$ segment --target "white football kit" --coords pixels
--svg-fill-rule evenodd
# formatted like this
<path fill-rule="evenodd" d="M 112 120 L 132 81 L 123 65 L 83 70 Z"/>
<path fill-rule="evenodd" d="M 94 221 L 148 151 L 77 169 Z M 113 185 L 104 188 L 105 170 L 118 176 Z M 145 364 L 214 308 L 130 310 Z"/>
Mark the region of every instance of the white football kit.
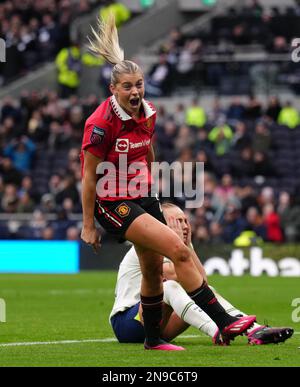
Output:
<path fill-rule="evenodd" d="M 112 310 L 110 314 L 109 319 L 113 316 L 119 312 L 124 311 L 140 302 L 140 295 L 141 283 L 142 275 L 138 257 L 135 250 L 134 246 L 132 246 L 125 256 L 121 263 L 120 263 L 115 291 L 115 301 Z M 164 257 L 164 262 L 170 262 L 170 260 Z"/>

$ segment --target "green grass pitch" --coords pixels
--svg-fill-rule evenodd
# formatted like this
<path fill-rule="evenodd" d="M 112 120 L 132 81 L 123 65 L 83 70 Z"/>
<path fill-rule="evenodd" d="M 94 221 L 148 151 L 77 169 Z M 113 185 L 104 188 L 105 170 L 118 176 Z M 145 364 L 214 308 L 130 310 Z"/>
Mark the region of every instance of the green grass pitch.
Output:
<path fill-rule="evenodd" d="M 193 328 L 189 328 L 184 334 L 176 339 L 176 343 L 185 347 L 186 351 L 176 352 L 144 351 L 141 344 L 120 344 L 113 340 L 113 333 L 108 322 L 108 317 L 113 301 L 116 272 L 84 272 L 77 275 L 28 275 L 0 274 L 0 298 L 4 299 L 6 304 L 6 322 L 0 323 L 0 366 L 144 366 L 300 366 L 300 334 L 296 334 L 283 345 L 248 346 L 246 337 L 238 337 L 230 347 L 216 347 L 211 344 L 211 340 Z M 210 276 L 210 282 L 225 297 L 242 310 L 250 314 L 256 314 L 260 322 L 276 326 L 292 326 L 296 332 L 300 332 L 300 323 L 292 322 L 292 299 L 300 297 L 299 278 L 231 277 Z M 35 345 L 5 346 L 6 343 L 24 343 L 49 342 L 53 343 Z M 75 342 L 65 343 L 69 340 Z"/>

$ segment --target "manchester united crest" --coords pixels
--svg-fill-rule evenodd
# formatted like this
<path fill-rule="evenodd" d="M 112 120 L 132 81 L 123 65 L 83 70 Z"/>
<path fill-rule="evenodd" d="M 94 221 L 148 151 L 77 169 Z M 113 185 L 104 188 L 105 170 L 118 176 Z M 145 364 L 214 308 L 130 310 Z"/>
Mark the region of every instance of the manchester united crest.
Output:
<path fill-rule="evenodd" d="M 121 218 L 122 217 L 127 217 L 129 214 L 131 209 L 130 208 L 126 203 L 121 203 L 115 210 Z"/>
<path fill-rule="evenodd" d="M 145 123 L 145 127 L 148 129 L 150 129 L 152 127 L 153 123 L 153 119 L 154 118 L 150 117 L 149 118 Z"/>

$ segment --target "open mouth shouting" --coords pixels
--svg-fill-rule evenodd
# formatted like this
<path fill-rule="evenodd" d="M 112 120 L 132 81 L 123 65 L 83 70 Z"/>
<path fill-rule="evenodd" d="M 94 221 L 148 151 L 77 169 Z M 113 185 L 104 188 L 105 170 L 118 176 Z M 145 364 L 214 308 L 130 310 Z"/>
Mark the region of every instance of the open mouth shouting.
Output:
<path fill-rule="evenodd" d="M 138 107 L 140 103 L 140 98 L 138 97 L 133 97 L 135 98 L 131 98 L 129 101 L 130 105 L 133 107 Z"/>

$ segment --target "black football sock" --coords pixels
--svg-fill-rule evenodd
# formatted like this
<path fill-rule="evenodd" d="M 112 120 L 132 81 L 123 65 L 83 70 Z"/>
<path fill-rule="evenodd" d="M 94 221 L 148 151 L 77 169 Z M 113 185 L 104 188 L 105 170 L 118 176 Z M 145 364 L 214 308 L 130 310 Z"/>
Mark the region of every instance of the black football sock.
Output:
<path fill-rule="evenodd" d="M 233 317 L 226 313 L 225 309 L 221 305 L 217 300 L 214 293 L 212 291 L 208 286 L 206 282 L 204 282 L 201 287 L 192 292 L 188 293 L 189 295 L 194 301 L 216 324 L 220 330 L 237 320 L 237 318 Z"/>
<path fill-rule="evenodd" d="M 160 338 L 160 326 L 162 319 L 162 310 L 163 294 L 157 296 L 151 297 L 146 297 L 141 295 L 141 302 L 143 309 L 143 313 L 145 336 L 145 344 L 151 347 L 159 344 L 163 341 Z"/>

